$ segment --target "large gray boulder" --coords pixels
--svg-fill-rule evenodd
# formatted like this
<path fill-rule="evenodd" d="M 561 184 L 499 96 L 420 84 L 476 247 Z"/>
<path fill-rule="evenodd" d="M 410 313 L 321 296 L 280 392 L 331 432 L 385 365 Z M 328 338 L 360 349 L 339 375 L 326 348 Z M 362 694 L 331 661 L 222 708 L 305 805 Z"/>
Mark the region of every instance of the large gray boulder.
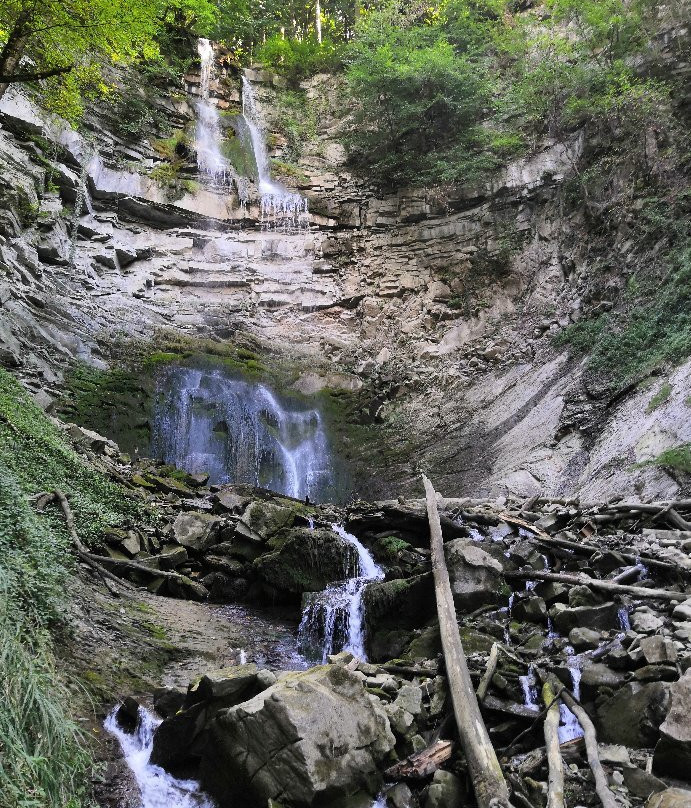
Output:
<path fill-rule="evenodd" d="M 361 677 L 341 666 L 327 665 L 287 675 L 263 693 L 233 708 L 220 712 L 210 726 L 210 734 L 200 768 L 202 787 L 215 798 L 221 808 L 242 805 L 248 808 L 263 808 L 271 798 L 295 807 L 326 805 L 361 791 L 374 795 L 380 783 L 377 765 L 396 743 L 387 718 L 377 699 L 366 694 Z"/>
<path fill-rule="evenodd" d="M 679 788 L 670 788 L 652 795 L 647 802 L 645 808 L 691 808 L 691 791 Z"/>
<path fill-rule="evenodd" d="M 460 538 L 446 543 L 444 547 L 454 601 L 459 608 L 474 609 L 484 604 L 497 602 L 503 570 L 502 565 L 470 539 Z"/>
<path fill-rule="evenodd" d="M 640 748 L 653 746 L 657 740 L 660 726 L 666 715 L 669 703 L 669 685 L 661 682 L 642 684 L 631 682 L 622 687 L 611 697 L 598 706 L 596 720 L 599 739 L 604 742 L 625 745 L 632 748 Z"/>
<path fill-rule="evenodd" d="M 173 534 L 176 542 L 189 550 L 200 552 L 204 552 L 218 540 L 218 532 L 222 522 L 221 518 L 202 512 L 191 511 L 180 513 L 173 524 Z"/>
<path fill-rule="evenodd" d="M 670 708 L 664 721 L 660 727 L 660 739 L 655 749 L 653 763 L 656 772 L 670 775 L 683 779 L 688 779 L 691 771 L 691 669 L 688 669 L 682 678 L 670 686 Z"/>
<path fill-rule="evenodd" d="M 614 603 L 607 603 L 597 606 L 587 606 L 571 607 L 558 603 L 549 611 L 556 630 L 563 635 L 568 635 L 573 628 L 584 627 L 595 630 L 605 630 L 618 628 L 619 607 Z"/>

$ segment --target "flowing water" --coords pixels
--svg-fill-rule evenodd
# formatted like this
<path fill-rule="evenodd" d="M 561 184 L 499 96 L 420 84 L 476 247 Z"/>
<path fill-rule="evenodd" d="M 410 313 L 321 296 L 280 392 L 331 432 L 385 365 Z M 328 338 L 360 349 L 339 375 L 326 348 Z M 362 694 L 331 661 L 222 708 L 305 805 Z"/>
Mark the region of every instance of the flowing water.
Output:
<path fill-rule="evenodd" d="M 223 155 L 221 149 L 222 140 L 219 114 L 216 106 L 210 99 L 210 87 L 213 76 L 214 60 L 214 51 L 212 43 L 207 39 L 198 39 L 198 51 L 201 62 L 200 90 L 201 94 L 196 106 L 197 114 L 195 146 L 198 166 L 200 170 L 216 181 L 226 185 L 232 173 L 229 162 Z"/>
<path fill-rule="evenodd" d="M 287 189 L 272 179 L 268 151 L 264 132 L 253 87 L 247 76 L 243 74 L 242 83 L 242 116 L 245 122 L 257 171 L 257 183 L 260 195 L 260 209 L 262 226 L 266 229 L 273 229 L 287 231 L 307 229 L 308 224 L 308 201 L 298 193 Z"/>
<path fill-rule="evenodd" d="M 363 595 L 366 587 L 370 582 L 384 579 L 384 571 L 374 561 L 370 553 L 357 538 L 338 525 L 333 525 L 334 532 L 353 547 L 356 555 L 352 576 L 341 582 L 333 583 L 320 593 L 310 593 L 305 596 L 303 615 L 299 629 L 299 644 L 304 653 L 309 656 L 319 656 L 323 664 L 329 655 L 345 649 L 361 660 L 366 660 Z"/>
<path fill-rule="evenodd" d="M 334 471 L 329 443 L 320 412 L 281 399 L 264 385 L 235 378 L 223 368 L 196 368 L 173 365 L 161 370 L 158 377 L 152 431 L 152 456 L 192 473 L 209 473 L 211 484 L 231 483 L 256 485 L 297 498 L 318 501 L 329 496 L 334 499 Z"/>
<path fill-rule="evenodd" d="M 120 728 L 115 718 L 118 706 L 112 710 L 104 723 L 105 729 L 114 735 L 119 741 L 125 760 L 133 773 L 141 793 L 140 808 L 213 808 L 213 803 L 200 790 L 196 781 L 176 779 L 161 768 L 149 763 L 153 745 L 153 736 L 156 729 L 161 722 L 145 709 L 140 706 L 138 726 L 134 734 L 128 734 Z"/>

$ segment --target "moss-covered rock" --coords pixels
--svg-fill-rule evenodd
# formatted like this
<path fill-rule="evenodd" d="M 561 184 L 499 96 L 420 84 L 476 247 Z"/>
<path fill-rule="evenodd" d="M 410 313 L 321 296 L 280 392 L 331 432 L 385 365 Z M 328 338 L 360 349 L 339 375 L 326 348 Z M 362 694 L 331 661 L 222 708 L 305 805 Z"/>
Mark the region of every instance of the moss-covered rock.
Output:
<path fill-rule="evenodd" d="M 346 578 L 352 570 L 354 559 L 352 546 L 330 530 L 313 530 L 302 528 L 294 528 L 285 533 L 278 548 L 257 558 L 253 564 L 254 571 L 263 588 L 265 594 L 281 600 L 298 600 L 304 592 L 322 591 L 329 583 Z"/>

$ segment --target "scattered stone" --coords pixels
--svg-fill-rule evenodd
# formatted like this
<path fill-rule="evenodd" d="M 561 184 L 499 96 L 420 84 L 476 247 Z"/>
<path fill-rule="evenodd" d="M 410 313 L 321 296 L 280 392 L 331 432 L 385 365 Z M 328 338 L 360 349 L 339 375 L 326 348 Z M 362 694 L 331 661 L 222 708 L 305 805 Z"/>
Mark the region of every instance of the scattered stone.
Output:
<path fill-rule="evenodd" d="M 428 790 L 424 808 L 456 808 L 462 804 L 463 788 L 460 779 L 452 773 L 439 768 L 434 774 Z"/>
<path fill-rule="evenodd" d="M 652 634 L 660 630 L 664 624 L 663 620 L 656 616 L 654 612 L 648 607 L 640 607 L 632 615 L 630 620 L 633 630 L 642 634 Z"/>
<path fill-rule="evenodd" d="M 649 774 L 643 770 L 633 766 L 625 766 L 622 771 L 624 779 L 624 784 L 631 794 L 640 798 L 645 799 L 654 794 L 666 789 L 666 785 L 663 781 L 651 774 Z"/>
<path fill-rule="evenodd" d="M 551 616 L 556 630 L 563 634 L 568 634 L 573 628 L 587 626 L 591 629 L 603 630 L 614 629 L 618 627 L 618 619 L 619 607 L 613 603 L 606 603 L 599 606 L 585 606 L 572 608 L 558 602 L 550 611 Z"/>
<path fill-rule="evenodd" d="M 126 696 L 115 714 L 115 719 L 117 723 L 122 729 L 130 734 L 134 733 L 137 727 L 139 720 L 139 713 L 140 705 L 132 696 Z"/>
<path fill-rule="evenodd" d="M 691 598 L 688 598 L 674 608 L 672 615 L 674 619 L 679 620 L 691 621 Z"/>
<path fill-rule="evenodd" d="M 495 603 L 498 599 L 503 568 L 500 563 L 470 540 L 461 538 L 447 542 L 444 547 L 454 601 L 459 608 L 474 609 L 486 603 Z"/>
<path fill-rule="evenodd" d="M 571 630 L 568 636 L 569 642 L 577 652 L 597 648 L 600 643 L 601 634 L 591 629 L 582 627 L 576 627 Z"/>
<path fill-rule="evenodd" d="M 682 678 L 670 686 L 670 708 L 664 721 L 660 727 L 660 739 L 655 748 L 653 764 L 656 772 L 667 774 L 683 779 L 688 778 L 691 766 L 691 669 L 688 669 Z"/>
<path fill-rule="evenodd" d="M 669 788 L 650 797 L 646 804 L 645 808 L 691 808 L 691 791 L 678 788 Z"/>
<path fill-rule="evenodd" d="M 661 636 L 658 635 L 650 637 L 645 637 L 640 640 L 640 648 L 645 659 L 649 664 L 670 662 L 668 663 L 674 663 L 677 659 L 677 652 L 673 642 Z"/>
<path fill-rule="evenodd" d="M 596 713 L 596 719 L 599 739 L 604 742 L 624 745 L 630 748 L 641 748 L 653 746 L 657 741 L 660 724 L 664 721 L 669 703 L 669 685 L 660 681 L 647 684 L 627 683 L 612 696 L 598 705 Z"/>

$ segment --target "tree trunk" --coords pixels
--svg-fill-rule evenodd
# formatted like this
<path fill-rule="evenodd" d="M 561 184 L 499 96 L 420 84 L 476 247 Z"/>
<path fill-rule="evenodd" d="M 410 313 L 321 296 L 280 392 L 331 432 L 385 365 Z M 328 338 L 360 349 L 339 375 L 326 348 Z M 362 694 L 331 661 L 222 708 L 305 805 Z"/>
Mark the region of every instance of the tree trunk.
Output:
<path fill-rule="evenodd" d="M 29 10 L 21 11 L 0 54 L 0 76 L 7 78 L 16 72 L 24 53 L 27 44 L 31 35 L 29 25 L 31 14 Z M 0 83 L 0 100 L 8 88 L 10 82 Z"/>
<path fill-rule="evenodd" d="M 554 573 L 531 570 L 529 571 L 506 572 L 504 576 L 508 579 L 553 581 L 577 586 L 582 585 L 595 589 L 616 594 L 628 594 L 638 598 L 656 599 L 669 601 L 676 600 L 682 600 L 686 597 L 685 593 L 673 590 L 656 589 L 630 585 L 613 583 L 612 581 L 592 578 L 583 573 L 575 574 L 568 574 Z"/>
<path fill-rule="evenodd" d="M 565 808 L 564 793 L 564 768 L 559 744 L 558 731 L 560 716 L 558 705 L 551 683 L 545 682 L 542 689 L 542 695 L 547 711 L 544 723 L 544 733 L 548 762 L 548 787 L 547 808 Z"/>
<path fill-rule="evenodd" d="M 459 633 L 452 593 L 444 555 L 442 534 L 436 499 L 436 494 L 430 481 L 423 475 L 427 503 L 434 582 L 441 637 L 449 688 L 460 739 L 479 808 L 510 808 L 509 792 L 504 776 L 481 715 L 477 699 L 473 687 Z"/>
<path fill-rule="evenodd" d="M 317 39 L 320 46 L 322 42 L 322 34 L 321 11 L 321 7 L 320 0 L 316 0 L 315 18 L 316 26 Z"/>

